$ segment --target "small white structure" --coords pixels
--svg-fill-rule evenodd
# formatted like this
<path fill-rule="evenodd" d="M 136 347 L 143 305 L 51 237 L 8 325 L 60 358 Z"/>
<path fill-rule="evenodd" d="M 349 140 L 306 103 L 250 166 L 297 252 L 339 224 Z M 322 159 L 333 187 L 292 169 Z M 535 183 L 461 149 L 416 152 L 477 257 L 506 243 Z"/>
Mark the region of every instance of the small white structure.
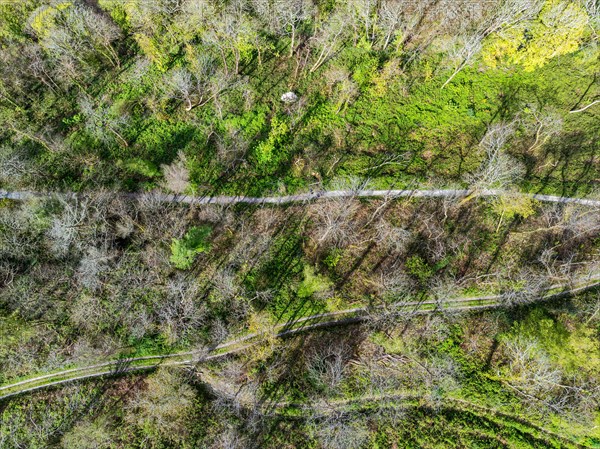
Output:
<path fill-rule="evenodd" d="M 298 100 L 298 96 L 293 92 L 291 91 L 284 93 L 281 97 L 281 101 L 285 103 L 293 103 L 297 101 Z"/>

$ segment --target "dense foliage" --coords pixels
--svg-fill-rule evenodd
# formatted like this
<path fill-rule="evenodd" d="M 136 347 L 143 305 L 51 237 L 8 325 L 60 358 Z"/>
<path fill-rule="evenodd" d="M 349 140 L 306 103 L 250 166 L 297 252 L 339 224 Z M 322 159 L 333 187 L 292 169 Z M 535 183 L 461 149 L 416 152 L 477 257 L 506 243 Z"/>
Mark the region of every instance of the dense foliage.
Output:
<path fill-rule="evenodd" d="M 544 203 L 522 192 L 597 198 L 600 179 L 600 54 L 598 50 L 600 7 L 597 0 L 24 0 L 0 2 L 0 190 L 63 192 L 16 201 L 0 198 L 0 385 L 0 396 L 17 382 L 118 359 L 112 374 L 0 400 L 0 448 L 193 448 L 598 447 L 600 443 L 600 257 L 600 211 L 579 203 Z M 283 195 L 346 189 L 351 197 L 284 204 L 184 204 L 166 201 L 167 194 L 202 197 Z M 469 188 L 462 198 L 360 198 L 351 193 L 363 188 Z M 160 368 L 129 358 L 161 356 Z M 207 358 L 218 349 L 231 348 L 227 356 Z M 502 194 L 481 197 L 488 188 Z"/>

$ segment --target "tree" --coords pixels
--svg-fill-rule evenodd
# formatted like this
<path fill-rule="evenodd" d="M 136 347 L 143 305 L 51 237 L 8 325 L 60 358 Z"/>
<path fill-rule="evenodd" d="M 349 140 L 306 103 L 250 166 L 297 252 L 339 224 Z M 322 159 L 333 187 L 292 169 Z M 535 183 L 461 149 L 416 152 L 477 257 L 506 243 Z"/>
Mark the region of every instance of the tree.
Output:
<path fill-rule="evenodd" d="M 166 284 L 166 297 L 161 295 L 155 297 L 153 308 L 155 313 L 157 327 L 159 328 L 163 337 L 168 344 L 173 344 L 179 341 L 183 338 L 193 338 L 194 333 L 204 325 L 206 321 L 206 308 L 204 304 L 198 302 L 199 286 L 195 279 L 178 276 Z"/>
<path fill-rule="evenodd" d="M 314 6 L 311 0 L 253 0 L 254 7 L 260 19 L 266 20 L 273 31 L 280 34 L 284 33 L 290 35 L 290 47 L 289 56 L 292 57 L 295 50 L 298 31 L 303 22 L 313 17 L 315 10 Z"/>
<path fill-rule="evenodd" d="M 342 17 L 342 13 L 338 12 L 331 15 L 326 21 L 319 23 L 317 29 L 310 41 L 310 45 L 317 53 L 316 59 L 309 71 L 312 73 L 319 69 L 341 46 L 343 34 L 346 28 L 346 18 Z"/>
<path fill-rule="evenodd" d="M 163 172 L 165 188 L 177 194 L 182 194 L 187 190 L 190 184 L 189 179 L 190 175 L 187 166 L 187 160 L 184 153 L 180 151 L 176 160 L 170 165 L 163 164 L 161 167 Z"/>
<path fill-rule="evenodd" d="M 577 3 L 558 0 L 550 0 L 544 3 L 536 2 L 536 6 L 526 17 L 527 21 L 513 22 L 510 27 L 505 25 L 498 29 L 498 33 L 491 37 L 483 54 L 484 61 L 493 67 L 500 63 L 519 64 L 527 71 L 531 71 L 545 64 L 553 57 L 576 51 L 583 38 L 589 19 L 583 7 Z M 537 16 L 537 21 L 531 19 Z"/>
<path fill-rule="evenodd" d="M 397 0 L 384 0 L 380 3 L 380 7 L 377 16 L 377 26 L 382 34 L 382 39 L 381 46 L 382 50 L 386 50 L 388 46 L 400 32 L 404 16 L 404 10 L 399 1 Z"/>
<path fill-rule="evenodd" d="M 61 442 L 63 449 L 108 449 L 113 445 L 114 438 L 110 423 L 104 417 L 92 422 L 86 420 L 78 423 L 71 429 L 62 436 Z"/>
<path fill-rule="evenodd" d="M 526 304 L 540 299 L 547 291 L 550 286 L 550 281 L 546 273 L 539 273 L 529 268 L 524 268 L 505 281 L 506 285 L 501 284 L 500 296 L 502 301 L 507 305 L 513 305 Z"/>
<path fill-rule="evenodd" d="M 240 65 L 242 61 L 246 62 L 250 60 L 254 50 L 260 51 L 260 44 L 257 39 L 258 31 L 255 24 L 249 16 L 237 2 L 233 2 L 230 6 L 226 8 L 219 14 L 217 19 L 211 22 L 210 27 L 202 36 L 203 41 L 209 46 L 216 48 L 221 58 L 226 77 L 231 72 L 228 63 L 228 56 L 233 56 L 234 62 L 233 73 L 237 75 L 240 69 Z"/>
<path fill-rule="evenodd" d="M 73 244 L 77 250 L 80 248 L 81 242 L 78 238 L 78 231 L 84 224 L 90 213 L 90 202 L 86 199 L 80 200 L 76 198 L 71 202 L 60 200 L 63 208 L 62 214 L 58 217 L 53 218 L 48 233 L 52 250 L 59 256 L 63 256 L 67 254 Z"/>
<path fill-rule="evenodd" d="M 242 435 L 234 428 L 229 426 L 226 431 L 220 433 L 219 437 L 216 439 L 215 443 L 211 448 L 218 449 L 243 449 L 251 447 L 249 443 L 247 438 Z"/>
<path fill-rule="evenodd" d="M 334 410 L 334 411 L 326 416 L 322 421 L 314 423 L 312 426 L 322 447 L 330 449 L 357 449 L 363 446 L 369 436 L 369 431 L 364 422 L 352 416 L 352 414 Z"/>
<path fill-rule="evenodd" d="M 493 204 L 493 208 L 496 213 L 500 215 L 499 221 L 496 230 L 498 232 L 504 219 L 511 220 L 518 215 L 523 218 L 527 218 L 535 213 L 536 201 L 529 197 L 517 194 L 512 194 L 508 193 L 494 199 Z"/>
<path fill-rule="evenodd" d="M 315 380 L 320 386 L 325 388 L 328 393 L 336 392 L 344 378 L 346 365 L 352 354 L 350 347 L 344 343 L 340 343 L 331 346 L 318 348 L 311 354 L 309 354 L 307 362 L 309 376 Z"/>
<path fill-rule="evenodd" d="M 104 106 L 95 106 L 87 96 L 84 96 L 79 102 L 81 112 L 85 118 L 85 128 L 92 136 L 102 142 L 107 143 L 111 142 L 114 137 L 126 147 L 130 146 L 122 134 L 121 128 L 126 124 L 126 118 L 113 112 L 110 107 Z M 107 129 L 111 133 L 113 137 L 106 133 Z"/>
<path fill-rule="evenodd" d="M 532 152 L 541 147 L 551 138 L 561 133 L 563 121 L 559 114 L 551 112 L 542 113 L 535 110 L 529 110 L 534 119 L 534 123 L 532 125 L 535 129 L 535 139 L 532 145 L 529 147 L 528 152 Z"/>
<path fill-rule="evenodd" d="M 346 0 L 345 4 L 346 12 L 350 17 L 354 16 L 350 24 L 354 26 L 359 25 L 355 30 L 355 36 L 359 36 L 362 35 L 366 41 L 372 41 L 375 39 L 376 25 L 376 8 L 379 2 L 375 0 Z"/>
<path fill-rule="evenodd" d="M 82 68 L 91 69 L 90 65 L 95 57 L 105 61 L 116 67 L 120 67 L 120 59 L 112 43 L 120 37 L 120 30 L 103 15 L 97 13 L 84 5 L 74 5 L 66 2 L 59 3 L 55 6 L 43 6 L 35 10 L 29 20 L 30 29 L 40 40 L 40 45 L 53 57 L 66 63 L 73 60 Z"/>
<path fill-rule="evenodd" d="M 191 64 L 192 71 L 185 68 L 178 68 L 171 71 L 164 77 L 165 85 L 170 96 L 185 102 L 185 111 L 191 111 L 194 107 L 202 106 L 206 104 L 221 92 L 221 89 L 215 89 L 211 79 L 215 72 L 215 65 L 213 60 L 209 56 L 205 55 L 194 59 Z"/>
<path fill-rule="evenodd" d="M 334 67 L 330 69 L 325 73 L 324 78 L 329 91 L 329 97 L 337 103 L 337 108 L 336 113 L 340 113 L 347 105 L 352 103 L 360 93 L 357 85 L 351 78 L 350 74 L 346 69 Z"/>
<path fill-rule="evenodd" d="M 483 41 L 493 33 L 501 31 L 504 32 L 522 32 L 520 24 L 529 20 L 537 15 L 543 4 L 543 0 L 508 0 L 501 3 L 498 9 L 491 14 L 488 20 L 482 22 L 477 29 L 466 35 L 458 37 L 460 44 L 455 52 L 454 58 L 459 62 L 450 77 L 444 83 L 441 88 L 445 88 L 460 71 L 470 63 L 474 56 L 478 54 L 482 47 Z"/>
<path fill-rule="evenodd" d="M 77 277 L 80 284 L 91 291 L 97 290 L 101 286 L 100 275 L 108 269 L 107 264 L 109 258 L 105 252 L 95 247 L 90 247 L 86 252 L 83 258 L 80 260 L 77 272 Z"/>
<path fill-rule="evenodd" d="M 497 375 L 502 379 L 504 384 L 516 391 L 532 405 L 537 406 L 540 402 L 550 405 L 549 396 L 556 393 L 556 389 L 560 387 L 561 380 L 563 375 L 559 369 L 551 363 L 549 356 L 540 346 L 537 341 L 519 337 L 517 338 L 506 338 L 503 342 L 503 351 L 507 364 L 497 369 Z"/>
<path fill-rule="evenodd" d="M 53 68 L 47 59 L 42 48 L 37 43 L 25 47 L 24 51 L 29 62 L 28 68 L 32 76 L 33 76 L 54 92 L 59 92 L 62 90 L 55 81 L 52 72 Z"/>
<path fill-rule="evenodd" d="M 478 145 L 485 151 L 485 159 L 478 171 L 469 177 L 469 182 L 473 190 L 477 192 L 487 189 L 496 188 L 505 189 L 521 177 L 524 172 L 522 165 L 504 152 L 504 147 L 514 132 L 513 125 L 500 123 L 490 127 Z"/>
<path fill-rule="evenodd" d="M 16 150 L 7 146 L 0 146 L 0 181 L 4 186 L 17 185 L 21 179 L 25 178 L 33 172 L 33 169 L 30 164 L 25 158 L 21 151 Z"/>
<path fill-rule="evenodd" d="M 189 432 L 189 418 L 192 412 L 195 395 L 194 391 L 185 381 L 180 372 L 163 368 L 148 377 L 146 381 L 146 389 L 140 391 L 127 405 L 126 420 L 138 427 L 147 438 L 152 438 L 156 440 L 169 441 L 174 444 L 182 443 Z"/>
<path fill-rule="evenodd" d="M 356 240 L 356 224 L 353 219 L 359 208 L 356 203 L 347 199 L 329 199 L 312 206 L 312 213 L 314 217 L 314 229 L 316 242 L 320 245 L 324 245 L 331 244 L 337 247 L 344 246 Z"/>

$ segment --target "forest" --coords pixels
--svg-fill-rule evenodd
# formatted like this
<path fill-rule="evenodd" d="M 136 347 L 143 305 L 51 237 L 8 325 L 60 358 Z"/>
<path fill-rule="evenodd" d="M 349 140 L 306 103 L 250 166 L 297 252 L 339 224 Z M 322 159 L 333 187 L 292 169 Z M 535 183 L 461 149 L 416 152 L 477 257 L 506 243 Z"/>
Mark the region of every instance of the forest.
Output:
<path fill-rule="evenodd" d="M 538 448 L 600 448 L 600 1 L 585 0 L 0 0 L 0 449 L 183 449 Z"/>

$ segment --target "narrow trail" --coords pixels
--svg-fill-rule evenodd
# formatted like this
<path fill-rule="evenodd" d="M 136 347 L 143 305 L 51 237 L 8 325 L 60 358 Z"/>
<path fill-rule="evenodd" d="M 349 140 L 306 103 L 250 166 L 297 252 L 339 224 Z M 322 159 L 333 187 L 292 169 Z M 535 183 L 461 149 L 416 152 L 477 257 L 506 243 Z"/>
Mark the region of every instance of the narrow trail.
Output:
<path fill-rule="evenodd" d="M 390 199 L 397 198 L 461 198 L 501 196 L 507 194 L 530 198 L 543 202 L 566 204 L 574 204 L 600 208 L 600 200 L 529 193 L 516 193 L 498 189 L 485 189 L 480 191 L 452 189 L 398 190 L 378 190 L 360 189 L 358 190 L 342 190 L 322 191 L 284 196 L 251 197 L 245 196 L 198 196 L 176 195 L 157 193 L 118 193 L 117 195 L 132 199 L 138 199 L 149 195 L 156 200 L 166 203 L 230 205 L 239 204 L 272 204 L 279 205 L 306 202 L 322 199 L 351 198 L 386 198 Z M 50 198 L 54 197 L 71 198 L 80 196 L 74 192 L 61 193 L 25 191 L 10 191 L 0 190 L 0 199 L 7 199 L 20 201 L 35 198 Z"/>
<path fill-rule="evenodd" d="M 192 365 L 224 358 L 249 348 L 256 344 L 249 341 L 262 335 L 257 333 L 251 333 L 220 344 L 206 350 L 206 355 L 202 355 L 199 351 L 189 351 L 131 358 L 118 359 L 87 366 L 74 368 L 38 376 L 2 386 L 0 386 L 0 401 L 22 394 L 81 380 L 121 375 L 133 372 L 153 370 L 161 366 Z M 430 300 L 397 303 L 389 306 L 388 310 L 383 312 L 396 317 L 407 317 L 437 312 L 448 313 L 459 313 L 498 308 L 512 305 L 506 303 L 502 295 L 488 295 L 490 296 L 455 298 L 441 302 Z M 300 318 L 291 322 L 277 324 L 270 330 L 278 338 L 284 338 L 315 330 L 367 322 L 376 318 L 380 308 L 361 307 L 337 311 L 322 313 Z M 600 276 L 591 276 L 569 286 L 559 285 L 551 286 L 545 294 L 540 296 L 537 301 L 547 301 L 568 298 L 600 287 Z"/>

